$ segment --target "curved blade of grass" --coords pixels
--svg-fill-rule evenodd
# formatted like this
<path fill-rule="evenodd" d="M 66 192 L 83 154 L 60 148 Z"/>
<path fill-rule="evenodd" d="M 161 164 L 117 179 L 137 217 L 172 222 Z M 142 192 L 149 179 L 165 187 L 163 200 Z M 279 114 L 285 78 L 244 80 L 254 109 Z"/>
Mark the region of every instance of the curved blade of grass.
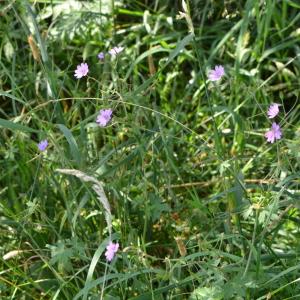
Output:
<path fill-rule="evenodd" d="M 259 64 L 260 63 L 264 60 L 269 56 L 274 53 L 276 53 L 283 49 L 289 48 L 289 47 L 294 45 L 298 42 L 298 38 L 296 38 L 282 43 L 276 46 L 266 50 L 262 55 L 259 60 Z"/>
<path fill-rule="evenodd" d="M 100 259 L 101 256 L 107 245 L 110 240 L 113 240 L 117 238 L 118 234 L 117 235 L 116 233 L 112 235 L 111 238 L 109 237 L 103 240 L 94 254 L 94 255 L 90 264 L 84 288 L 89 285 L 89 284 L 92 280 L 92 277 L 99 259 Z M 83 299 L 86 299 L 88 294 L 84 292 Z M 88 290 L 85 291 L 88 292 Z"/>
<path fill-rule="evenodd" d="M 100 202 L 103 206 L 105 210 L 105 218 L 107 223 L 109 234 L 111 237 L 112 225 L 112 217 L 111 212 L 110 205 L 107 198 L 103 188 L 102 183 L 95 178 L 75 169 L 57 169 L 55 170 L 61 173 L 75 176 L 85 182 L 92 182 L 93 184 L 92 188 L 97 195 L 97 197 Z"/>
<path fill-rule="evenodd" d="M 234 25 L 229 31 L 221 40 L 215 47 L 211 50 L 210 55 L 208 59 L 208 63 L 210 63 L 213 58 L 223 45 L 228 41 L 235 31 L 237 31 L 243 23 L 243 19 L 242 19 Z"/>
<path fill-rule="evenodd" d="M 127 72 L 124 80 L 127 80 L 131 74 L 135 66 L 144 59 L 151 55 L 155 53 L 164 52 L 170 52 L 170 50 L 160 47 L 156 48 L 153 48 L 149 50 L 144 52 L 135 60 L 133 64 L 132 64 Z"/>
<path fill-rule="evenodd" d="M 81 299 L 82 296 L 87 293 L 98 285 L 103 283 L 103 281 L 107 281 L 113 279 L 119 279 L 117 283 L 114 284 L 116 284 L 137 277 L 137 276 L 143 274 L 156 273 L 160 273 L 163 271 L 156 269 L 145 269 L 140 271 L 129 274 L 127 273 L 109 274 L 100 278 L 97 279 L 91 282 L 86 286 L 75 296 L 73 300 Z"/>
<path fill-rule="evenodd" d="M 27 1 L 25 3 L 28 15 L 29 16 L 35 31 L 34 33 L 37 39 L 41 53 L 43 62 L 46 63 L 49 59 L 47 51 L 42 38 L 41 37 L 36 19 L 31 7 Z"/>
<path fill-rule="evenodd" d="M 81 155 L 76 141 L 72 134 L 72 133 L 66 126 L 62 124 L 58 124 L 59 129 L 60 129 L 66 138 L 70 148 L 71 153 L 73 158 L 77 164 L 78 165 L 80 165 L 81 161 Z"/>
<path fill-rule="evenodd" d="M 129 298 L 129 300 L 148 300 L 157 299 L 152 297 L 155 296 L 153 295 L 157 296 L 168 291 L 185 285 L 195 280 L 195 276 L 197 276 L 197 278 L 200 278 L 200 276 L 205 276 L 205 272 L 204 271 L 200 271 L 195 274 L 186 278 L 183 280 L 177 283 L 173 283 L 163 287 L 157 288 L 157 289 L 143 294 L 138 296 Z"/>
<path fill-rule="evenodd" d="M 247 32 L 249 23 L 250 21 L 251 11 L 253 6 L 253 2 L 252 0 L 250 1 L 248 0 L 245 6 L 244 17 L 242 20 L 241 28 L 240 31 L 237 44 L 236 51 L 235 69 L 238 74 L 238 72 L 242 60 L 243 50 L 243 41 Z"/>
<path fill-rule="evenodd" d="M 285 0 L 286 3 L 295 8 L 296 8 L 300 9 L 300 4 L 296 2 L 295 2 L 292 0 Z"/>
<path fill-rule="evenodd" d="M 290 285 L 300 281 L 300 278 L 297 278 L 297 279 L 284 285 L 273 291 L 268 293 L 268 294 L 264 296 L 257 299 L 257 300 L 270 299 L 269 297 L 270 295 L 272 296 L 274 295 L 286 287 Z M 290 297 L 285 299 L 285 300 L 292 299 L 298 299 L 295 297 L 300 296 L 300 294 L 297 295 L 294 295 L 296 296 L 290 298 Z"/>
<path fill-rule="evenodd" d="M 21 103 L 25 105 L 26 105 L 26 102 L 10 94 L 3 91 L 0 91 L 0 96 L 8 97 L 9 98 L 16 101 Z"/>
<path fill-rule="evenodd" d="M 9 129 L 13 131 L 18 130 L 25 132 L 31 132 L 38 133 L 39 131 L 23 125 L 16 123 L 15 123 L 11 121 L 0 118 L 0 127 L 3 127 Z"/>
<path fill-rule="evenodd" d="M 300 269 L 300 264 L 298 264 L 298 265 L 290 267 L 283 271 L 278 274 L 268 281 L 263 284 L 262 285 L 262 286 L 266 286 L 273 282 L 274 281 L 284 276 L 289 273 L 294 271 Z"/>
<path fill-rule="evenodd" d="M 176 56 L 193 40 L 194 36 L 194 34 L 189 34 L 183 39 L 179 42 L 175 49 L 171 52 L 167 61 L 158 72 L 147 80 L 136 89 L 132 94 L 128 95 L 129 97 L 133 97 L 131 96 L 136 95 L 146 90 L 158 76 Z"/>

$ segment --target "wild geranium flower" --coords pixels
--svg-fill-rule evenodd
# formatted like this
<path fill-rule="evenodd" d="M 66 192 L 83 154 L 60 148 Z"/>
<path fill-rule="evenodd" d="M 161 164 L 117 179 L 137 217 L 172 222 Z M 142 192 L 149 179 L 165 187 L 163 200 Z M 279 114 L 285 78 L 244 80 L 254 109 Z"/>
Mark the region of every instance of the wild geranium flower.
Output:
<path fill-rule="evenodd" d="M 106 248 L 105 256 L 106 256 L 107 261 L 111 262 L 114 257 L 117 251 L 118 251 L 119 245 L 118 243 L 114 243 L 111 241 L 110 241 Z"/>
<path fill-rule="evenodd" d="M 89 68 L 87 63 L 80 63 L 82 64 L 78 65 L 74 75 L 77 79 L 79 79 L 87 75 L 88 71 L 89 73 Z"/>
<path fill-rule="evenodd" d="M 276 117 L 279 112 L 279 104 L 275 103 L 271 104 L 269 108 L 267 113 L 269 118 L 271 119 Z"/>
<path fill-rule="evenodd" d="M 96 124 L 97 122 L 99 126 L 104 127 L 106 126 L 111 119 L 112 115 L 112 109 L 103 109 L 101 110 L 100 110 L 96 120 Z"/>
<path fill-rule="evenodd" d="M 42 140 L 42 141 L 38 143 L 38 148 L 41 152 L 45 151 L 48 146 L 48 141 L 46 140 Z"/>
<path fill-rule="evenodd" d="M 112 48 L 110 51 L 109 49 L 109 53 L 111 56 L 115 56 L 124 50 L 124 47 L 116 47 Z"/>
<path fill-rule="evenodd" d="M 275 140 L 277 140 L 281 139 L 282 135 L 281 129 L 279 125 L 274 122 L 273 122 L 270 130 L 265 133 L 265 137 L 267 140 L 267 142 L 274 143 Z"/>
<path fill-rule="evenodd" d="M 214 70 L 210 70 L 209 75 L 208 73 L 208 78 L 212 81 L 217 81 L 221 79 L 225 74 L 224 67 L 221 65 L 217 66 L 216 65 Z"/>
<path fill-rule="evenodd" d="M 104 60 L 105 56 L 104 52 L 100 52 L 97 56 L 99 60 Z"/>

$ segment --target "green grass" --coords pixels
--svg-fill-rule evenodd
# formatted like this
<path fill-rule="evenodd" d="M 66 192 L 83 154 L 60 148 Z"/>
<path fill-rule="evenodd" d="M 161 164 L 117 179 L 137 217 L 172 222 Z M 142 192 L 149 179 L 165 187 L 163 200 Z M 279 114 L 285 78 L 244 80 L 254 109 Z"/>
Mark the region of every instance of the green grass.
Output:
<path fill-rule="evenodd" d="M 175 18 L 183 9 L 181 1 L 128 0 L 76 1 L 70 6 L 68 1 L 5 1 L 0 4 L 0 128 L 0 161 L 1 165 L 0 186 L 0 299 L 190 299 L 248 299 L 298 299 L 300 295 L 299 226 L 299 153 L 300 31 L 300 6 L 296 0 L 232 1 L 189 0 L 186 18 Z M 277 121 L 282 126 L 283 138 L 273 144 L 267 143 L 264 135 L 271 125 L 266 113 L 270 103 L 281 103 Z M 95 122 L 99 109 L 113 108 L 113 118 L 107 127 L 101 128 Z M 109 239 L 119 242 L 120 248 L 114 260 L 109 264 L 103 255 Z M 216 65 L 224 65 L 226 75 L 219 83 L 207 81 L 207 73 Z M 106 52 L 117 44 L 125 49 L 115 60 L 107 54 L 103 63 L 96 56 L 101 51 Z M 84 60 L 91 67 L 88 76 L 78 80 L 74 76 L 74 70 Z M 39 153 L 37 143 L 43 139 L 50 141 L 46 152 Z M 112 214 L 112 232 L 110 237 L 109 210 L 104 208 L 106 194 Z M 95 179 L 105 192 L 100 197 L 95 191 Z M 87 181 L 77 170 L 91 177 Z M 60 169 L 73 169 L 74 175 Z"/>

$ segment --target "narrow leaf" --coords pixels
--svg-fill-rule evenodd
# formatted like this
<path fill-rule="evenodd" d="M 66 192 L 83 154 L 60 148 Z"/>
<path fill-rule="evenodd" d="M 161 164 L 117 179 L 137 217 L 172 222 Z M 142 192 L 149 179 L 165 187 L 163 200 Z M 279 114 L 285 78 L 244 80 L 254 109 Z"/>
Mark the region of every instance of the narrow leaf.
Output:
<path fill-rule="evenodd" d="M 71 132 L 66 126 L 62 124 L 58 124 L 59 129 L 60 129 L 66 138 L 68 142 L 73 159 L 75 160 L 78 165 L 80 165 L 81 159 L 80 151 L 79 151 L 77 143 Z"/>
<path fill-rule="evenodd" d="M 23 125 L 16 123 L 15 123 L 11 121 L 0 118 L 0 127 L 3 127 L 9 129 L 13 131 L 15 130 L 19 130 L 25 132 L 33 132 L 38 133 L 39 131 Z"/>

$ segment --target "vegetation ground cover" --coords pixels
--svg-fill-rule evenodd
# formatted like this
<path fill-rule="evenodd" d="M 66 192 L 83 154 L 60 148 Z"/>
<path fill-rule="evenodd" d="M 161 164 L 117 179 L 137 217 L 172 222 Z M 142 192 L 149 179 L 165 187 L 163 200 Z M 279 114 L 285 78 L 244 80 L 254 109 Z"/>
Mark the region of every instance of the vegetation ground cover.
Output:
<path fill-rule="evenodd" d="M 0 128 L 0 161 L 1 165 L 0 194 L 0 236 L 1 242 L 0 299 L 213 299 L 300 299 L 299 222 L 299 147 L 300 3 L 295 0 L 228 0 L 224 1 L 208 0 L 103 0 L 97 1 L 51 0 L 0 2 Z"/>

